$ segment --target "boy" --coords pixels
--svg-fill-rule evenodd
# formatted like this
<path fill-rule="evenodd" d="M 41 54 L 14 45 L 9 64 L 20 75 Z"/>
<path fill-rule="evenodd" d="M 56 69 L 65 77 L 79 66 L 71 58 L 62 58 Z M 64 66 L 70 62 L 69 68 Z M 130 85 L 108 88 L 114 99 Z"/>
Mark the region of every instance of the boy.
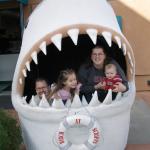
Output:
<path fill-rule="evenodd" d="M 118 74 L 117 73 L 117 69 L 115 65 L 113 64 L 107 64 L 104 69 L 105 69 L 104 72 L 105 70 L 105 74 L 106 78 L 105 76 L 103 80 L 104 90 L 112 89 L 113 90 L 115 88 L 114 85 L 117 85 L 118 82 L 122 82 L 122 80 Z"/>

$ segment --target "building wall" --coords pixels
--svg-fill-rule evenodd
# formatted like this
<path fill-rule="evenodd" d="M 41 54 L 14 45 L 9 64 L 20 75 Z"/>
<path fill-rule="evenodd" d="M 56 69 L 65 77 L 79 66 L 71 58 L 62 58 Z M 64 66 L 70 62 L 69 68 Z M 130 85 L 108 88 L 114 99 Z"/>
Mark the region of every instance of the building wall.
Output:
<path fill-rule="evenodd" d="M 137 91 L 145 91 L 149 90 L 150 92 L 150 85 L 147 84 L 148 80 L 150 80 L 150 52 L 149 48 L 150 30 L 150 11 L 149 7 L 150 5 L 150 1 L 148 0 L 109 0 L 110 3 L 114 9 L 115 13 L 118 15 L 122 16 L 123 32 L 126 37 L 130 43 L 133 49 L 136 63 L 136 79 Z"/>
<path fill-rule="evenodd" d="M 136 83 L 137 91 L 150 91 L 150 85 L 148 85 L 148 81 L 150 80 L 150 52 L 149 48 L 150 30 L 150 10 L 149 8 L 150 4 L 150 0 L 108 0 L 109 2 L 112 6 L 116 14 L 117 15 L 122 16 L 122 23 L 123 27 L 122 31 L 130 43 L 133 49 L 136 63 Z M 29 4 L 24 8 L 25 20 L 27 19 L 29 15 L 36 6 L 41 0 L 29 0 Z"/>

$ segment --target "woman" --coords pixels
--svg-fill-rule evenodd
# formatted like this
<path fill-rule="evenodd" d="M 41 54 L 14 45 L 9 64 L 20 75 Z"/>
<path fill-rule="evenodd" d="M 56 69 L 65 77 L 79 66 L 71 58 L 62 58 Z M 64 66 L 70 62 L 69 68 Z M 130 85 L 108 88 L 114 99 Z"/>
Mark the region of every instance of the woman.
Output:
<path fill-rule="evenodd" d="M 115 60 L 108 58 L 105 51 L 103 47 L 96 47 L 92 49 L 91 58 L 91 59 L 88 64 L 85 64 L 81 66 L 78 73 L 78 77 L 79 81 L 82 85 L 80 88 L 80 95 L 84 95 L 86 99 L 88 102 L 89 103 L 95 90 L 99 91 L 98 92 L 98 96 L 100 101 L 102 102 L 106 96 L 107 95 L 107 91 L 103 90 L 104 89 L 104 85 L 102 83 L 103 78 L 105 75 L 103 69 L 106 63 L 113 63 L 117 67 L 117 71 L 118 73 L 121 77 L 123 81 L 121 84 L 119 81 L 113 90 L 113 96 L 114 98 L 116 94 L 116 92 L 124 92 L 128 90 L 128 84 L 127 80 L 123 71 L 119 65 Z"/>

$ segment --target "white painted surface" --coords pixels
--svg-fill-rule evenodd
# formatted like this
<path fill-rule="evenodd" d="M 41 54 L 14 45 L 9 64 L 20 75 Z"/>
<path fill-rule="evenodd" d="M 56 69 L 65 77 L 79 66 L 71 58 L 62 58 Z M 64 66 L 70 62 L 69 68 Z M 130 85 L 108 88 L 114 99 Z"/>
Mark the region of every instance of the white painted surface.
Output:
<path fill-rule="evenodd" d="M 44 0 L 36 9 L 30 17 L 28 25 L 24 33 L 22 45 L 14 77 L 12 89 L 12 101 L 15 108 L 19 112 L 20 121 L 22 125 L 22 129 L 24 140 L 28 150 L 59 150 L 58 146 L 54 140 L 55 134 L 58 129 L 60 123 L 68 114 L 68 108 L 62 107 L 60 109 L 60 104 L 56 103 L 56 108 L 52 107 L 46 109 L 38 107 L 32 107 L 21 103 L 22 98 L 20 94 L 17 90 L 20 68 L 22 61 L 26 55 L 37 42 L 48 34 L 65 27 L 72 26 L 70 25 L 87 24 L 96 25 L 102 28 L 109 29 L 117 32 L 121 36 L 123 36 L 121 32 L 114 13 L 112 9 L 106 0 Z M 102 143 L 99 143 L 95 150 L 112 150 L 112 148 L 115 150 L 124 150 L 127 140 L 129 127 L 130 117 L 130 111 L 135 95 L 135 88 L 134 77 L 130 84 L 130 89 L 128 94 L 119 101 L 116 101 L 105 104 L 100 104 L 96 106 L 79 107 L 75 107 L 71 106 L 69 115 L 77 113 L 91 115 L 97 119 L 101 128 Z M 72 131 L 69 139 L 75 138 L 76 132 Z M 78 142 L 82 141 L 82 137 L 87 136 L 83 134 L 83 136 L 76 136 Z M 77 144 L 76 147 L 70 148 L 70 150 L 79 150 Z M 79 99 L 74 100 L 78 104 L 75 106 L 80 106 Z M 57 107 L 59 105 L 59 110 Z"/>

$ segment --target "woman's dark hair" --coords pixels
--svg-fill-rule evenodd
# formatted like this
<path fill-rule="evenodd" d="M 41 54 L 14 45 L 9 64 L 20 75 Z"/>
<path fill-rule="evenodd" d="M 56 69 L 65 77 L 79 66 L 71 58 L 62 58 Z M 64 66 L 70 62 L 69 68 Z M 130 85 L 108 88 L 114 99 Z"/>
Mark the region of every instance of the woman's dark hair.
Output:
<path fill-rule="evenodd" d="M 48 85 L 46 86 L 49 86 L 49 83 L 47 79 L 41 77 L 37 77 L 39 78 L 36 78 L 34 86 L 35 90 L 36 88 L 36 83 L 39 82 L 44 82 Z"/>
<path fill-rule="evenodd" d="M 41 82 L 44 81 L 48 86 L 49 84 L 49 83 L 47 79 L 45 78 L 39 77 L 35 80 L 35 85 L 37 82 Z"/>

